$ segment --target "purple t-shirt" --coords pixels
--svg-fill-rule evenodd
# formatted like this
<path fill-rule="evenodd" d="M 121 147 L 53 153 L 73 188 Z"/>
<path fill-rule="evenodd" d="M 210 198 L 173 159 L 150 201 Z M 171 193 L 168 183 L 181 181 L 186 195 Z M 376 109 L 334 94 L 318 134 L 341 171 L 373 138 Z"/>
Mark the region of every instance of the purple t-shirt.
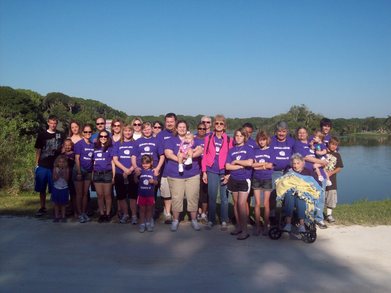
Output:
<path fill-rule="evenodd" d="M 254 149 L 260 148 L 259 147 L 255 140 L 251 137 L 250 136 L 246 143 L 251 147 Z"/>
<path fill-rule="evenodd" d="M 271 142 L 270 147 L 273 151 L 273 155 L 275 160 L 275 165 L 274 170 L 279 171 L 281 171 L 285 169 L 290 163 L 290 157 L 292 156 L 293 152 L 293 147 L 295 143 L 295 141 L 292 137 L 288 136 L 287 136 L 285 141 L 281 142 L 277 140 L 276 136 L 271 137 Z"/>
<path fill-rule="evenodd" d="M 226 163 L 231 163 L 235 160 L 243 160 L 254 159 L 254 151 L 252 147 L 251 147 L 247 144 L 246 144 L 242 146 L 235 146 L 228 151 L 227 159 Z M 231 170 L 230 173 L 233 179 L 238 180 L 242 180 L 251 179 L 252 175 L 252 171 L 253 171 L 251 167 L 247 167 L 237 170 Z"/>
<path fill-rule="evenodd" d="M 98 172 L 107 171 L 111 171 L 112 169 L 112 163 L 111 165 L 113 154 L 113 147 L 109 147 L 104 153 L 102 148 L 96 149 L 94 149 L 93 160 L 94 158 L 94 171 Z"/>
<path fill-rule="evenodd" d="M 297 153 L 301 154 L 304 158 L 308 156 L 313 157 L 315 157 L 315 151 L 310 148 L 309 143 L 302 142 L 300 141 L 296 141 L 294 146 L 293 149 L 293 153 Z M 305 162 L 305 168 L 311 170 L 313 169 L 313 163 L 306 161 Z"/>
<path fill-rule="evenodd" d="M 179 174 L 178 169 L 178 162 L 171 160 L 167 159 L 166 162 L 165 169 L 166 175 L 167 177 L 178 178 L 186 179 L 200 174 L 200 167 L 199 160 L 194 159 L 191 165 L 186 166 L 185 164 L 184 168 L 184 172 Z M 175 136 L 168 140 L 166 140 L 166 149 L 168 149 L 172 150 L 175 155 L 178 154 L 179 148 L 181 141 L 179 137 Z M 193 145 L 192 149 L 194 149 L 199 145 L 199 141 L 195 141 L 194 145 Z"/>
<path fill-rule="evenodd" d="M 213 165 L 211 167 L 207 166 L 207 172 L 209 172 L 217 174 L 223 174 L 225 173 L 225 169 L 220 169 L 219 166 L 219 156 L 220 150 L 222 146 L 223 142 L 223 138 L 219 138 L 216 136 L 214 136 L 215 152 L 216 152 Z M 213 147 L 213 144 L 211 143 L 210 142 L 209 147 Z"/>
<path fill-rule="evenodd" d="M 166 141 L 173 137 L 173 132 L 166 129 L 165 129 L 158 133 L 158 135 L 156 136 L 158 143 L 158 154 L 161 155 L 163 154 L 164 156 L 164 152 Z M 165 166 L 167 162 L 167 158 L 165 161 L 164 167 L 163 165 L 162 177 L 167 177 L 166 171 L 166 167 Z"/>
<path fill-rule="evenodd" d="M 118 141 L 119 142 L 114 143 L 113 150 L 113 156 L 114 156 L 118 157 L 118 161 L 124 166 L 127 168 L 131 168 L 131 157 L 133 153 L 134 149 L 135 141 L 126 141 L 122 142 Z M 123 174 L 123 170 L 117 167 L 116 168 L 116 173 L 121 174 Z"/>
<path fill-rule="evenodd" d="M 138 195 L 142 197 L 154 197 L 154 195 L 155 185 L 150 183 L 149 182 L 150 179 L 158 180 L 151 169 L 146 170 L 142 168 L 141 173 L 139 178 L 138 191 Z"/>
<path fill-rule="evenodd" d="M 268 148 L 262 149 L 258 148 L 254 149 L 254 154 L 255 162 L 260 163 L 267 162 L 265 163 L 270 163 L 274 164 L 274 159 L 273 155 L 272 150 L 270 147 L 266 147 Z M 267 169 L 265 170 L 254 170 L 253 173 L 253 178 L 260 180 L 271 179 L 272 179 L 272 177 L 273 169 Z"/>
<path fill-rule="evenodd" d="M 326 146 L 325 143 L 316 143 L 315 145 L 314 143 L 315 151 L 316 151 L 322 151 L 326 150 Z M 322 155 L 317 155 L 316 152 L 315 153 L 315 154 L 317 158 L 321 158 L 325 156 Z"/>
<path fill-rule="evenodd" d="M 146 137 L 140 137 L 136 142 L 133 155 L 134 156 L 136 157 L 137 166 L 141 168 L 141 159 L 143 155 L 151 155 L 153 159 L 153 167 L 157 166 L 159 162 L 159 158 L 158 141 L 156 137 L 144 138 Z"/>
<path fill-rule="evenodd" d="M 80 156 L 80 164 L 81 168 L 85 169 L 86 171 L 91 172 L 93 168 L 93 162 L 92 158 L 93 158 L 94 147 L 92 143 L 87 144 L 84 139 L 80 139 L 74 146 L 74 153 Z"/>

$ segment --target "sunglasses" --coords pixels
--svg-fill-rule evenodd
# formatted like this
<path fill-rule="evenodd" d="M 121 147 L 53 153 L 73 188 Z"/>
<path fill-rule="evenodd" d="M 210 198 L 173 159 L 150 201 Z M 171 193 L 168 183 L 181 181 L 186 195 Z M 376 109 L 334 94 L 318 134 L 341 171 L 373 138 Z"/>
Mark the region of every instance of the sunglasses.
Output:
<path fill-rule="evenodd" d="M 215 125 L 224 125 L 224 122 L 215 122 Z"/>
<path fill-rule="evenodd" d="M 208 124 L 212 123 L 210 122 L 212 121 L 201 121 L 201 123 Z"/>
<path fill-rule="evenodd" d="M 205 132 L 206 128 L 198 128 L 198 130 L 204 130 Z"/>
<path fill-rule="evenodd" d="M 141 123 L 134 123 L 133 126 L 141 126 Z"/>
<path fill-rule="evenodd" d="M 105 125 L 105 123 L 103 122 L 101 123 L 96 123 L 96 125 Z"/>
<path fill-rule="evenodd" d="M 152 127 L 155 129 L 161 129 L 163 127 L 157 126 Z"/>
<path fill-rule="evenodd" d="M 122 125 L 120 124 L 114 124 L 113 127 L 120 127 Z"/>
<path fill-rule="evenodd" d="M 106 138 L 107 140 L 108 136 L 106 135 L 102 136 L 101 134 L 99 137 L 100 138 Z"/>
<path fill-rule="evenodd" d="M 91 134 L 93 132 L 91 131 L 83 131 L 83 133 L 87 134 Z"/>

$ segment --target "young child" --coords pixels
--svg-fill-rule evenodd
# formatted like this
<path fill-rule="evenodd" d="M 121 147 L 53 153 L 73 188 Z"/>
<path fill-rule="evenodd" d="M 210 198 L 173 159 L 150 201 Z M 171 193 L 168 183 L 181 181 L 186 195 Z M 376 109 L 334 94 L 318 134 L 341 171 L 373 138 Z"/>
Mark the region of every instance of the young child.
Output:
<path fill-rule="evenodd" d="M 55 215 L 54 222 L 66 222 L 65 208 L 69 198 L 68 182 L 69 178 L 69 169 L 67 159 L 64 155 L 59 155 L 56 159 L 54 163 L 53 174 L 53 188 L 51 196 L 51 199 L 54 204 L 54 211 Z M 61 218 L 59 217 L 61 212 Z"/>
<path fill-rule="evenodd" d="M 311 148 L 315 151 L 315 154 L 317 158 L 324 160 L 326 159 L 325 155 L 327 154 L 327 150 L 326 145 L 324 142 L 324 134 L 320 131 L 315 131 L 312 141 L 310 143 Z M 319 164 L 315 163 L 313 166 L 316 173 L 320 182 L 323 182 L 325 179 L 322 174 L 321 170 L 322 166 Z M 326 186 L 331 186 L 332 184 L 328 175 L 327 172 L 323 172 L 326 178 Z"/>
<path fill-rule="evenodd" d="M 62 155 L 64 155 L 67 159 L 69 171 L 68 187 L 69 191 L 70 199 L 70 205 L 68 206 L 69 210 L 71 210 L 70 214 L 72 214 L 73 213 L 75 218 L 77 218 L 76 195 L 76 193 L 74 183 L 72 177 L 72 171 L 74 167 L 75 163 L 75 154 L 73 150 L 74 146 L 74 144 L 70 138 L 68 138 L 64 140 L 62 151 Z"/>
<path fill-rule="evenodd" d="M 191 132 L 187 132 L 185 136 L 185 138 L 181 143 L 179 147 L 179 152 L 183 154 L 183 158 L 179 156 L 178 169 L 179 173 L 183 173 L 184 171 L 184 165 L 190 165 L 192 164 L 192 160 L 193 152 L 192 147 L 194 144 L 194 136 Z M 182 161 L 185 160 L 184 162 Z"/>
<path fill-rule="evenodd" d="M 326 161 L 327 159 L 328 165 L 324 168 L 329 177 L 333 185 L 326 187 L 325 204 L 327 209 L 326 214 L 326 220 L 330 223 L 336 222 L 332 215 L 332 210 L 336 207 L 337 201 L 337 178 L 336 174 L 340 172 L 343 167 L 343 162 L 341 156 L 339 152 L 337 152 L 339 144 L 339 140 L 335 137 L 333 137 L 329 140 L 328 147 L 328 152 L 326 156 Z"/>
<path fill-rule="evenodd" d="M 146 229 L 149 233 L 153 231 L 152 219 L 155 201 L 154 198 L 154 191 L 155 187 L 158 183 L 156 176 L 154 176 L 153 167 L 153 158 L 149 155 L 143 155 L 141 159 L 142 168 L 140 176 L 138 178 L 138 196 L 137 203 L 139 207 L 140 219 L 139 233 L 143 233 Z"/>

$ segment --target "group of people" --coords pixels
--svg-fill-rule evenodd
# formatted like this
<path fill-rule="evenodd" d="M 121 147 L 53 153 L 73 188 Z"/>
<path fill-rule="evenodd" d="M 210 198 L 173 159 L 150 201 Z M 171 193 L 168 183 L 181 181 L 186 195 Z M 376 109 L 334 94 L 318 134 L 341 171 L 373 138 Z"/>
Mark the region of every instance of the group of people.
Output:
<path fill-rule="evenodd" d="M 295 132 L 296 140 L 289 133 L 286 122 L 278 122 L 274 135 L 270 136 L 266 131 L 260 129 L 252 139 L 254 128 L 250 122 L 235 130 L 231 138 L 227 133 L 227 121 L 223 115 L 217 115 L 213 118 L 204 115 L 193 134 L 185 120 L 178 120 L 174 113 L 167 113 L 163 124 L 159 121 L 145 122 L 138 116 L 128 124 L 118 119 L 112 120 L 110 130 L 106 130 L 106 121 L 102 116 L 96 119 L 96 133 L 90 124 L 81 125 L 75 121 L 70 122 L 68 137 L 64 139 L 62 134 L 57 130 L 57 117 L 49 116 L 47 130 L 39 134 L 36 141 L 36 167 L 35 190 L 40 193 L 40 207 L 36 216 L 42 216 L 46 212 L 46 193 L 48 185 L 54 207 L 54 222 L 66 222 L 66 206 L 71 198 L 74 216 L 81 224 L 90 221 L 87 211 L 91 184 L 96 189 L 99 213 L 98 222 L 109 222 L 113 214 L 113 184 L 119 223 L 139 224 L 139 232 L 154 231 L 155 202 L 158 196 L 162 199 L 165 223 L 170 224 L 171 231 L 177 231 L 184 206 L 184 198 L 187 202 L 186 209 L 189 213 L 192 229 L 201 230 L 200 221 L 208 230 L 217 225 L 216 210 L 218 198 L 220 202 L 219 222 L 221 230 L 227 230 L 229 221 L 228 204 L 230 194 L 234 204 L 235 229 L 230 233 L 240 240 L 248 239 L 249 196 L 255 199 L 254 213 L 255 219 L 253 235 L 267 234 L 270 226 L 270 217 L 274 210 L 272 194 L 277 179 L 290 169 L 304 175 L 314 177 L 323 190 L 315 208 L 315 220 L 320 228 L 327 228 L 323 216 L 325 203 L 327 220 L 334 222 L 332 212 L 337 202 L 337 188 L 336 175 L 344 165 L 338 151 L 339 139 L 329 136 L 332 124 L 328 118 L 322 119 L 319 130 L 310 138 L 306 128 L 301 127 Z M 290 231 L 292 211 L 295 205 L 299 212 L 299 217 L 303 217 L 300 199 L 287 200 L 283 210 L 286 214 L 286 224 L 283 230 Z M 261 205 L 264 205 L 263 230 L 261 226 Z M 303 223 L 300 218 L 300 230 Z"/>

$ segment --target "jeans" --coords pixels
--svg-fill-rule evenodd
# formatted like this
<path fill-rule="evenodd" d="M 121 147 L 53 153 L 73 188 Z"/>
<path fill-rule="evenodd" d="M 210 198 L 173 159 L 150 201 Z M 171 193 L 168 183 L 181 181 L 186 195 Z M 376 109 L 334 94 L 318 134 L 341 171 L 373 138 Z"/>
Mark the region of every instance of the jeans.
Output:
<path fill-rule="evenodd" d="M 297 213 L 299 219 L 305 219 L 306 204 L 304 200 L 300 199 L 296 196 L 294 194 L 292 191 L 288 191 L 285 195 L 283 209 L 285 216 L 291 217 L 293 213 L 294 208 L 296 205 L 296 209 Z"/>
<path fill-rule="evenodd" d="M 320 194 L 319 199 L 315 201 L 315 220 L 316 222 L 320 222 L 324 220 L 323 211 L 324 211 L 325 199 L 326 180 L 325 179 L 322 183 L 322 190 Z"/>
<path fill-rule="evenodd" d="M 208 206 L 208 217 L 209 221 L 215 224 L 216 220 L 216 201 L 217 197 L 218 189 L 220 189 L 220 199 L 221 203 L 220 212 L 220 218 L 221 222 L 228 222 L 228 205 L 227 186 L 221 184 L 221 178 L 224 176 L 211 172 L 207 172 L 208 184 L 208 195 L 209 199 Z"/>

